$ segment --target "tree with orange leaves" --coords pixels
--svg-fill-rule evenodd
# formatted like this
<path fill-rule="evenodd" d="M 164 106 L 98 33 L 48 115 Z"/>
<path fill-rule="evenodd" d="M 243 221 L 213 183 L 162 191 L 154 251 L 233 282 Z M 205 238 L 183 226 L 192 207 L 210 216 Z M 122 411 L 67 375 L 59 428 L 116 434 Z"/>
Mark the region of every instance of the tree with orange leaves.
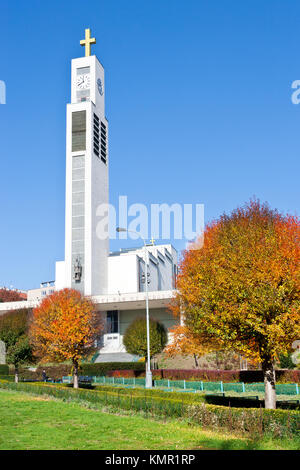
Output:
<path fill-rule="evenodd" d="M 186 325 L 176 325 L 169 330 L 171 341 L 166 347 L 164 351 L 167 356 L 172 357 L 179 355 L 186 356 L 193 356 L 195 362 L 195 366 L 198 367 L 198 358 L 211 351 L 217 349 L 217 347 L 212 348 L 212 344 L 205 344 L 201 339 L 199 342 L 199 338 L 196 334 L 195 336 L 192 331 L 188 329 Z"/>
<path fill-rule="evenodd" d="M 29 336 L 36 356 L 44 360 L 52 360 L 60 362 L 67 360 L 71 360 L 73 365 L 74 375 L 74 388 L 78 388 L 78 373 L 79 363 L 81 359 L 94 349 L 94 343 L 101 333 L 102 329 L 102 323 L 100 319 L 100 314 L 96 311 L 94 303 L 89 299 L 82 296 L 80 292 L 72 289 L 63 289 L 52 294 L 44 299 L 38 307 L 34 309 L 30 326 Z"/>
<path fill-rule="evenodd" d="M 293 341 L 300 338 L 300 218 L 282 214 L 255 200 L 228 215 L 224 215 L 206 227 L 203 238 L 199 241 L 199 246 L 185 252 L 177 282 L 178 293 L 172 308 L 176 316 L 183 312 L 185 328 L 200 345 L 209 343 L 213 345 L 218 344 L 222 350 L 233 350 L 245 357 L 261 363 L 265 381 L 265 408 L 276 408 L 275 378 L 274 363 L 280 353 L 288 353 L 291 349 Z"/>

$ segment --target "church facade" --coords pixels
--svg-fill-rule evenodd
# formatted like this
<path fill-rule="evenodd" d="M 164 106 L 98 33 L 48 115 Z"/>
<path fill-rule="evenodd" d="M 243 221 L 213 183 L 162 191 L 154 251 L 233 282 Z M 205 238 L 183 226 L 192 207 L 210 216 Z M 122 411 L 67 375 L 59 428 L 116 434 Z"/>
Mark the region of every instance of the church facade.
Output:
<path fill-rule="evenodd" d="M 39 289 L 29 290 L 27 301 L 5 303 L 0 304 L 0 314 L 19 308 L 33 308 L 47 295 L 56 290 L 64 288 L 73 288 L 92 298 L 104 320 L 105 326 L 104 334 L 99 340 L 99 351 L 96 361 L 124 361 L 137 359 L 126 353 L 122 340 L 126 329 L 135 318 L 145 316 L 145 282 L 148 282 L 149 316 L 163 323 L 168 330 L 176 322 L 166 307 L 175 295 L 177 267 L 177 252 L 171 244 L 154 245 L 154 241 L 141 247 L 113 252 L 109 252 L 109 237 L 101 237 L 97 232 L 97 225 L 99 218 L 99 207 L 109 207 L 109 130 L 105 112 L 105 79 L 104 68 L 95 55 L 91 55 L 91 45 L 96 42 L 87 28 L 85 40 L 80 41 L 85 48 L 85 56 L 71 60 L 71 103 L 67 105 L 66 146 L 66 189 L 65 212 L 65 259 L 56 263 L 54 282 L 42 284 Z M 145 266 L 147 262 L 148 281 L 145 281 Z"/>

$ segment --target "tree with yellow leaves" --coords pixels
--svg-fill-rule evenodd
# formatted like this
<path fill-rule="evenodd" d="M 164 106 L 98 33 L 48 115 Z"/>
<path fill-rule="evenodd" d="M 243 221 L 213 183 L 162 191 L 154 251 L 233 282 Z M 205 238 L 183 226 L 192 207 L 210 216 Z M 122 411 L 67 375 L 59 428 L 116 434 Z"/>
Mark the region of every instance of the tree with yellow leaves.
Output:
<path fill-rule="evenodd" d="M 183 313 L 186 332 L 191 332 L 191 341 L 197 340 L 197 344 L 218 344 L 221 350 L 233 350 L 245 357 L 261 363 L 265 381 L 265 408 L 276 408 L 275 378 L 274 363 L 280 353 L 286 354 L 291 350 L 293 341 L 300 338 L 300 221 L 298 217 L 280 214 L 267 205 L 255 200 L 208 225 L 205 230 L 203 244 L 199 242 L 199 249 L 187 250 L 181 263 L 177 284 L 178 292 L 175 302 L 172 308 L 175 315 Z"/>

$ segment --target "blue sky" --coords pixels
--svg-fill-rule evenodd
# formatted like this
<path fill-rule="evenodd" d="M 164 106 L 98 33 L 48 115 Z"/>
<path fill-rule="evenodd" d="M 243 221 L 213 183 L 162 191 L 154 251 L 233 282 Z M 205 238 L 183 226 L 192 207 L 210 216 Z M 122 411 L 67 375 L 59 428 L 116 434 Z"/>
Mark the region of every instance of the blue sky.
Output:
<path fill-rule="evenodd" d="M 55 260 L 64 260 L 65 139 L 65 106 L 70 100 L 70 61 L 84 53 L 78 42 L 84 35 L 84 29 L 89 26 L 98 43 L 92 48 L 104 66 L 106 73 L 106 111 L 110 127 L 110 201 L 116 205 L 119 195 L 128 195 L 128 203 L 205 203 L 205 221 L 210 220 L 237 207 L 255 196 L 281 211 L 299 214 L 299 164 L 300 105 L 291 104 L 292 82 L 300 78 L 299 29 L 300 5 L 298 1 L 254 0 L 206 0 L 160 0 L 142 1 L 134 0 L 38 1 L 14 2 L 2 0 L 0 16 L 0 79 L 5 81 L 7 88 L 7 105 L 0 105 L 0 135 L 1 175 L 0 193 L 1 215 L 0 246 L 0 284 L 23 289 L 38 287 L 40 282 L 54 279 Z M 110 244 L 112 249 L 131 246 L 133 242 L 116 240 Z M 179 251 L 185 246 L 183 242 L 173 241 Z"/>

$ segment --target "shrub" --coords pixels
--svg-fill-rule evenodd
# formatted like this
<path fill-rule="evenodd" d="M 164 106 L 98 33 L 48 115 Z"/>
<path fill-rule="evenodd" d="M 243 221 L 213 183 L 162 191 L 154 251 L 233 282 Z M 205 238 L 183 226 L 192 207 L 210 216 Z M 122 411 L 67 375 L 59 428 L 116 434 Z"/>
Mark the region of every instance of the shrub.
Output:
<path fill-rule="evenodd" d="M 158 369 L 153 371 L 157 380 L 161 379 L 180 380 L 188 380 L 211 381 L 236 382 L 252 383 L 263 382 L 263 374 L 262 370 L 222 370 L 200 369 Z M 276 370 L 276 381 L 279 383 L 300 383 L 300 370 Z"/>
<path fill-rule="evenodd" d="M 9 347 L 7 353 L 7 360 L 9 363 L 14 365 L 15 369 L 15 380 L 18 381 L 19 373 L 19 368 L 21 364 L 27 363 L 33 360 L 32 351 L 29 341 L 27 336 L 23 335 L 24 336 L 20 336 L 17 342 Z"/>
<path fill-rule="evenodd" d="M 72 366 L 71 364 L 60 364 L 53 366 L 47 366 L 39 365 L 36 370 L 37 371 L 30 370 L 26 368 L 20 368 L 20 378 L 28 380 L 42 380 L 42 371 L 45 370 L 46 374 L 49 378 L 56 379 L 61 379 L 63 376 L 70 375 Z"/>
<path fill-rule="evenodd" d="M 135 372 L 137 371 L 131 370 L 112 370 L 107 372 L 106 376 L 111 377 L 119 377 L 130 378 L 134 378 L 135 376 Z"/>
<path fill-rule="evenodd" d="M 20 337 L 26 335 L 29 317 L 31 311 L 27 309 L 14 310 L 16 311 L 6 313 L 0 316 L 0 340 L 4 341 L 6 348 L 7 353 L 9 348 L 15 345 Z"/>
<path fill-rule="evenodd" d="M 0 336 L 8 331 L 13 331 L 18 336 L 23 335 L 26 331 L 28 323 L 29 316 L 31 311 L 27 309 L 20 309 L 12 312 L 6 313 L 0 316 Z M 4 343 L 6 341 L 3 339 Z"/>
<path fill-rule="evenodd" d="M 152 372 L 153 376 L 153 380 L 167 379 L 174 380 L 218 381 L 229 382 L 245 382 L 243 383 L 263 382 L 262 370 L 237 371 L 202 369 L 154 369 Z M 111 362 L 109 363 L 83 363 L 80 367 L 80 375 L 96 376 L 137 377 L 145 377 L 145 363 L 137 362 Z M 28 369 L 20 368 L 20 376 L 27 379 L 41 379 L 42 375 L 42 370 L 45 369 L 47 376 L 59 380 L 62 376 L 71 375 L 71 364 L 61 364 L 53 365 L 49 366 L 45 365 L 39 365 L 36 372 L 29 371 Z M 276 377 L 277 383 L 300 383 L 300 370 L 276 370 Z"/>
<path fill-rule="evenodd" d="M 125 347 L 127 352 L 132 354 L 136 354 L 143 357 L 147 357 L 147 333 L 146 322 L 145 318 L 141 317 L 142 318 L 137 318 L 129 325 L 124 334 L 123 343 Z M 150 342 L 150 357 L 160 353 L 166 345 L 167 341 L 167 333 L 165 327 L 160 323 L 153 319 L 149 319 L 149 328 L 151 341 Z"/>
<path fill-rule="evenodd" d="M 84 363 L 80 365 L 80 375 L 95 376 L 111 376 L 119 371 L 119 376 L 123 376 L 125 374 L 134 374 L 132 375 L 126 375 L 133 377 L 135 373 L 142 372 L 145 370 L 145 364 L 136 362 L 109 362 L 107 363 L 91 363 L 93 364 Z M 72 365 L 62 363 L 60 364 L 50 366 L 41 364 L 37 367 L 36 372 L 23 368 L 20 369 L 20 377 L 29 380 L 36 380 L 42 378 L 42 371 L 45 370 L 48 377 L 54 379 L 61 379 L 63 376 L 72 375 Z"/>
<path fill-rule="evenodd" d="M 181 369 L 168 370 L 166 369 L 161 371 L 162 379 L 179 380 L 193 380 L 212 381 L 235 382 L 239 382 L 239 371 L 218 370 L 202 369 L 185 370 Z"/>
<path fill-rule="evenodd" d="M 0 375 L 9 375 L 9 366 L 6 364 L 0 364 Z"/>
<path fill-rule="evenodd" d="M 82 364 L 82 371 L 83 375 L 97 376 L 101 376 L 108 375 L 112 371 L 125 371 L 129 370 L 138 371 L 145 371 L 145 364 L 138 362 L 108 362 L 105 363 Z"/>
<path fill-rule="evenodd" d="M 292 360 L 291 354 L 285 354 L 287 355 L 281 354 L 280 353 L 279 359 L 280 363 L 280 367 L 283 369 L 294 369 L 295 367 L 295 365 Z"/>
<path fill-rule="evenodd" d="M 32 353 L 32 349 L 27 336 L 27 330 L 30 313 L 30 309 L 21 309 L 13 312 L 8 312 L 0 317 L 0 340 L 4 341 L 6 348 L 6 359 L 8 363 L 15 366 L 15 375 L 17 381 L 18 379 L 18 370 L 20 365 L 24 363 L 29 363 L 33 361 Z"/>
<path fill-rule="evenodd" d="M 0 375 L 0 380 L 10 381 L 14 381 L 15 379 L 13 375 Z"/>
<path fill-rule="evenodd" d="M 263 435 L 270 435 L 277 438 L 295 436 L 299 437 L 299 431 L 300 417 L 298 411 L 275 410 L 263 409 L 255 409 L 233 408 L 214 405 L 202 405 L 191 405 L 188 410 L 190 419 L 195 422 L 203 426 L 208 426 L 216 428 L 225 428 L 236 431 L 249 433 L 254 436 Z"/>
<path fill-rule="evenodd" d="M 290 382 L 295 383 L 300 383 L 300 370 L 277 370 L 276 373 L 276 379 L 278 383 L 286 383 Z"/>
<path fill-rule="evenodd" d="M 204 394 L 196 393 L 191 393 L 166 391 L 154 388 L 150 389 L 132 388 L 130 389 L 119 386 L 118 387 L 109 385 L 99 385 L 94 388 L 99 391 L 105 391 L 117 393 L 121 395 L 143 397 L 147 396 L 159 397 L 163 399 L 176 400 L 180 400 L 186 403 L 201 403 L 206 401 L 206 398 Z"/>

